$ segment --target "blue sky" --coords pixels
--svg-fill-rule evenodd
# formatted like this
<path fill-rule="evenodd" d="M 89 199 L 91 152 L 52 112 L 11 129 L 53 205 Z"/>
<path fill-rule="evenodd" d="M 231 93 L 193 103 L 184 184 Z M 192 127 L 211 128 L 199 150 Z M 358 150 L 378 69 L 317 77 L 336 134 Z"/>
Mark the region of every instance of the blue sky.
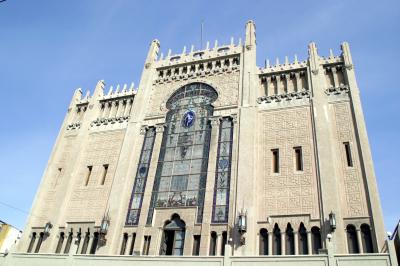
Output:
<path fill-rule="evenodd" d="M 79 87 L 92 90 L 99 79 L 104 79 L 108 85 L 134 82 L 138 83 L 149 44 L 153 38 L 159 38 L 164 55 L 170 47 L 175 52 L 181 52 L 184 45 L 200 44 L 200 23 L 204 19 L 204 39 L 214 43 L 215 38 L 221 43 L 228 43 L 231 36 L 238 38 L 244 36 L 244 26 L 247 20 L 252 19 L 256 22 L 257 38 L 258 66 L 262 66 L 266 57 L 274 61 L 277 56 L 282 63 L 286 54 L 292 60 L 295 53 L 302 59 L 307 58 L 307 44 L 311 41 L 316 41 L 320 55 L 328 55 L 330 47 L 338 55 L 340 43 L 345 40 L 350 43 L 370 139 L 387 231 L 392 230 L 400 215 L 398 204 L 400 152 L 400 113 L 398 76 L 400 31 L 400 1 L 339 1 L 176 1 L 72 0 L 68 1 L 22 0 L 8 0 L 0 4 L 0 89 L 2 100 L 0 106 L 0 202 L 9 204 L 22 210 L 29 211 L 56 137 L 74 90 Z M 26 220 L 26 214 L 0 204 L 0 218 L 22 229 Z"/>

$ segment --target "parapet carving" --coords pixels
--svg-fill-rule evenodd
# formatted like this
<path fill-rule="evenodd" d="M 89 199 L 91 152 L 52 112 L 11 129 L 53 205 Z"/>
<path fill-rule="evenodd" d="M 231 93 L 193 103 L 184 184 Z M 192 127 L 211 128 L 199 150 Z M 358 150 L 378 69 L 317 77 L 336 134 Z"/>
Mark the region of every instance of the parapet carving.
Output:
<path fill-rule="evenodd" d="M 328 96 L 333 95 L 341 95 L 348 94 L 350 90 L 348 86 L 349 85 L 347 85 L 342 84 L 337 87 L 331 87 L 325 90 L 325 92 Z"/>
<path fill-rule="evenodd" d="M 186 80 L 191 78 L 202 77 L 224 73 L 229 73 L 239 71 L 239 67 L 240 63 L 239 55 L 238 55 L 227 58 L 225 58 L 214 60 L 205 60 L 190 64 L 168 68 L 165 68 L 158 71 L 158 76 L 155 82 L 161 84 L 165 82 L 169 82 L 181 80 Z"/>
<path fill-rule="evenodd" d="M 260 97 L 256 100 L 259 104 L 263 103 L 280 102 L 286 100 L 286 101 L 290 101 L 294 99 L 301 99 L 310 98 L 310 92 L 307 90 L 303 90 L 305 91 L 293 92 L 284 94 L 267 96 Z"/>
<path fill-rule="evenodd" d="M 207 42 L 205 49 L 194 51 L 194 47 L 193 44 L 190 52 L 186 54 L 186 48 L 185 46 L 181 54 L 171 55 L 171 50 L 169 50 L 166 58 L 164 60 L 162 53 L 156 67 L 158 72 L 158 75 L 154 83 L 161 83 L 174 81 L 220 74 L 225 72 L 230 73 L 230 72 L 239 71 L 240 59 L 240 54 L 242 51 L 242 46 L 240 38 L 238 44 L 234 44 L 233 38 L 231 38 L 231 43 L 227 45 L 218 46 L 218 41 L 215 42 L 214 48 L 209 48 L 209 42 Z"/>
<path fill-rule="evenodd" d="M 66 130 L 71 130 L 80 129 L 81 125 L 81 122 L 75 122 L 77 123 L 72 123 L 68 125 L 67 126 Z"/>

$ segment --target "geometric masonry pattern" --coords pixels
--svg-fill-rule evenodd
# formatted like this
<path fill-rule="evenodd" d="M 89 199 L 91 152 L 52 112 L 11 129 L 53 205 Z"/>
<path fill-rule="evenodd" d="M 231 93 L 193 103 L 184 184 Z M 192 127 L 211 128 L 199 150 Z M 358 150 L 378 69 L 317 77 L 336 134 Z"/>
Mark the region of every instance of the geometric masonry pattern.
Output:
<path fill-rule="evenodd" d="M 319 218 L 318 209 L 317 185 L 313 162 L 314 162 L 311 126 L 310 110 L 308 106 L 306 107 L 300 107 L 289 110 L 275 111 L 270 111 L 262 113 L 261 118 L 261 123 L 263 125 L 263 133 L 261 137 L 261 144 L 263 148 L 261 152 L 261 161 L 260 163 L 263 167 L 262 171 L 264 174 L 262 183 L 264 188 L 261 194 L 260 214 L 263 218 L 266 215 L 288 215 L 311 214 L 311 219 Z M 302 146 L 303 162 L 303 171 L 295 171 L 294 160 L 294 147 Z M 272 149 L 279 149 L 279 173 L 272 173 Z"/>
<path fill-rule="evenodd" d="M 352 117 L 350 110 L 349 103 L 347 102 L 343 102 L 334 104 L 334 108 L 338 143 L 341 150 L 341 162 L 343 174 L 342 173 L 345 194 L 347 215 L 346 213 L 347 218 L 348 217 L 367 216 L 366 208 L 365 204 L 366 200 L 363 191 L 364 184 L 361 178 L 358 150 L 355 141 Z M 347 167 L 347 163 L 343 143 L 345 142 L 349 142 L 351 146 L 353 165 L 352 167 Z"/>

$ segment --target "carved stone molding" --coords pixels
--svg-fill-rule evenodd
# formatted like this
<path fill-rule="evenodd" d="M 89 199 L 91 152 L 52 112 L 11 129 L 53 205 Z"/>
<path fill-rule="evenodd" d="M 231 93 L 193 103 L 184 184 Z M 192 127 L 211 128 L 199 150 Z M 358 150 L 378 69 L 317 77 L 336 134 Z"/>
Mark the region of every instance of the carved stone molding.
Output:
<path fill-rule="evenodd" d="M 310 92 L 307 90 L 303 91 L 297 92 L 293 92 L 285 94 L 275 95 L 259 97 L 257 100 L 257 101 L 259 104 L 264 103 L 279 102 L 284 100 L 289 101 L 290 101 L 294 99 L 299 99 L 310 98 Z"/>
<path fill-rule="evenodd" d="M 219 126 L 221 118 L 222 117 L 217 116 L 219 117 L 216 116 L 214 117 L 210 117 L 209 120 L 211 124 L 212 128 L 213 127 Z"/>
<path fill-rule="evenodd" d="M 72 123 L 66 126 L 68 127 L 65 129 L 70 130 L 80 129 L 81 125 L 81 122 L 75 122 L 77 123 Z"/>
<path fill-rule="evenodd" d="M 233 124 L 237 124 L 238 120 L 238 115 L 237 114 L 233 114 L 231 115 Z"/>
<path fill-rule="evenodd" d="M 147 130 L 148 130 L 149 127 L 146 125 L 142 125 L 140 129 L 140 133 L 141 135 L 145 135 Z"/>
<path fill-rule="evenodd" d="M 163 133 L 165 129 L 165 125 L 166 126 L 163 122 L 162 124 L 159 124 L 155 125 L 156 131 L 156 133 Z"/>
<path fill-rule="evenodd" d="M 91 122 L 91 127 L 95 126 L 106 125 L 110 124 L 121 123 L 129 121 L 130 116 L 119 116 L 121 117 L 105 118 L 98 118 L 95 120 Z"/>
<path fill-rule="evenodd" d="M 333 95 L 339 95 L 348 94 L 350 90 L 348 86 L 349 85 L 343 85 L 343 84 L 338 87 L 332 87 L 325 90 L 325 92 L 328 96 Z"/>

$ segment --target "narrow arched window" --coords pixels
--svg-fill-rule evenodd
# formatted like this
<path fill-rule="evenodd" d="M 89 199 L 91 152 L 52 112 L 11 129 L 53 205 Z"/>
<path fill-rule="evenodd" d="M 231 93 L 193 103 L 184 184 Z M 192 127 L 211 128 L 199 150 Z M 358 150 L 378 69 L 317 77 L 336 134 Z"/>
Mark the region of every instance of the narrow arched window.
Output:
<path fill-rule="evenodd" d="M 128 235 L 129 234 L 125 233 L 123 235 L 121 247 L 120 255 L 125 255 L 126 247 L 128 239 Z"/>
<path fill-rule="evenodd" d="M 31 253 L 35 242 L 36 241 L 36 237 L 37 233 L 35 232 L 32 233 L 32 234 L 30 243 L 27 250 L 27 253 Z"/>
<path fill-rule="evenodd" d="M 90 233 L 89 231 L 85 233 L 85 236 L 82 248 L 81 250 L 81 254 L 86 254 L 90 238 Z"/>
<path fill-rule="evenodd" d="M 293 229 L 290 223 L 288 223 L 286 231 L 286 255 L 293 255 L 295 254 L 294 245 L 294 236 Z"/>
<path fill-rule="evenodd" d="M 67 239 L 66 245 L 64 250 L 64 254 L 68 254 L 70 250 L 71 245 L 73 237 L 73 233 L 71 232 L 70 232 Z"/>
<path fill-rule="evenodd" d="M 57 245 L 55 253 L 60 253 L 61 251 L 62 245 L 64 241 L 64 234 L 65 236 L 64 232 L 61 232 L 59 236 L 59 240 Z"/>
<path fill-rule="evenodd" d="M 132 239 L 130 248 L 129 255 L 133 255 L 135 242 L 136 238 L 136 233 L 133 233 L 132 235 Z"/>
<path fill-rule="evenodd" d="M 350 224 L 346 226 L 347 237 L 348 247 L 348 251 L 350 254 L 359 253 L 359 248 L 357 239 L 357 235 L 355 226 L 351 224 Z"/>
<path fill-rule="evenodd" d="M 228 232 L 224 231 L 222 233 L 221 249 L 221 256 L 224 256 L 225 254 L 225 246 L 227 243 L 227 233 Z"/>
<path fill-rule="evenodd" d="M 317 227 L 315 226 L 311 228 L 312 240 L 312 254 L 318 254 L 318 250 L 322 248 L 321 236 L 320 229 Z"/>
<path fill-rule="evenodd" d="M 261 229 L 259 234 L 260 236 L 259 251 L 259 255 L 268 255 L 268 232 L 265 228 Z"/>
<path fill-rule="evenodd" d="M 273 230 L 273 255 L 280 255 L 282 254 L 281 243 L 281 232 L 279 227 L 276 223 Z"/>
<path fill-rule="evenodd" d="M 38 242 L 35 250 L 35 253 L 38 253 L 39 251 L 44 238 L 44 234 L 42 231 L 39 236 Z"/>
<path fill-rule="evenodd" d="M 303 223 L 300 224 L 298 235 L 300 237 L 298 238 L 299 244 L 299 254 L 304 255 L 304 254 L 308 254 L 307 236 L 307 231 Z"/>
<path fill-rule="evenodd" d="M 363 249 L 364 253 L 373 253 L 373 246 L 371 232 L 370 226 L 367 224 L 362 224 L 360 228 L 361 230 L 362 241 Z"/>
<path fill-rule="evenodd" d="M 93 236 L 93 240 L 92 245 L 90 248 L 90 254 L 95 254 L 96 252 L 99 240 L 99 233 L 97 232 L 95 232 Z"/>
<path fill-rule="evenodd" d="M 210 248 L 209 255 L 211 256 L 215 256 L 216 254 L 217 237 L 217 233 L 213 231 L 212 233 L 211 231 L 210 244 Z"/>

